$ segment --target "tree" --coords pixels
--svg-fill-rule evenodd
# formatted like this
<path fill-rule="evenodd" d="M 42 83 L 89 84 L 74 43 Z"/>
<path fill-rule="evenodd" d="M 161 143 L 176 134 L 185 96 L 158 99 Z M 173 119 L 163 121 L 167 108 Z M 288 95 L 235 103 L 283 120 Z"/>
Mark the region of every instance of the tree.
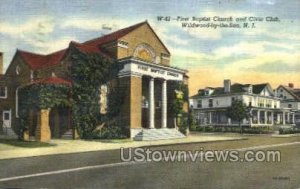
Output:
<path fill-rule="evenodd" d="M 240 100 L 234 100 L 232 103 L 231 107 L 227 108 L 226 113 L 227 117 L 228 117 L 235 121 L 238 121 L 240 129 L 241 134 L 242 132 L 242 130 L 241 123 L 243 119 L 251 117 L 249 115 L 249 111 L 246 105 Z"/>

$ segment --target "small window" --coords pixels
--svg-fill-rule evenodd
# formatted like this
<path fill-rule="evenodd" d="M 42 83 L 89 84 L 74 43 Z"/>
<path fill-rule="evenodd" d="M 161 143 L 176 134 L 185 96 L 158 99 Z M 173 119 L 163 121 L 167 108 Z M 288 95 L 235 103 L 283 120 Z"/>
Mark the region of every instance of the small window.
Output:
<path fill-rule="evenodd" d="M 282 98 L 287 99 L 287 97 L 285 96 Z"/>
<path fill-rule="evenodd" d="M 10 116 L 9 113 L 4 113 L 4 121 L 6 121 L 10 120 Z"/>
<path fill-rule="evenodd" d="M 209 107 L 213 107 L 213 99 L 209 99 Z"/>
<path fill-rule="evenodd" d="M 288 104 L 288 108 L 292 108 L 292 104 Z"/>
<path fill-rule="evenodd" d="M 202 100 L 198 100 L 197 104 L 197 108 L 202 108 Z"/>
<path fill-rule="evenodd" d="M 21 71 L 21 70 L 20 66 L 16 66 L 16 74 L 19 75 Z"/>
<path fill-rule="evenodd" d="M 0 98 L 7 98 L 7 87 L 0 86 Z"/>

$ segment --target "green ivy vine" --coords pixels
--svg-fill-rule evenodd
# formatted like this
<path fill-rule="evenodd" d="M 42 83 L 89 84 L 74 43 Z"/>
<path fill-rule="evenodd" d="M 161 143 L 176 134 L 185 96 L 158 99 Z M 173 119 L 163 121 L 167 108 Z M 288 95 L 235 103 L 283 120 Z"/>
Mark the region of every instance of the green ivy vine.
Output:
<path fill-rule="evenodd" d="M 52 108 L 58 106 L 70 106 L 69 96 L 70 88 L 69 86 L 60 84 L 50 84 L 36 83 L 20 88 L 18 93 L 20 101 L 19 102 L 19 107 L 20 127 L 21 133 L 29 128 L 29 111 L 31 110 L 36 111 L 41 109 L 45 109 Z"/>
<path fill-rule="evenodd" d="M 96 127 L 101 124 L 101 120 L 100 109 L 99 98 L 100 86 L 108 83 L 111 79 L 115 77 L 118 72 L 119 68 L 117 63 L 102 56 L 96 53 L 84 53 L 74 48 L 71 58 L 72 63 L 71 70 L 71 78 L 73 82 L 72 93 L 72 118 L 73 124 L 77 129 L 82 139 L 83 138 L 93 138 Z"/>

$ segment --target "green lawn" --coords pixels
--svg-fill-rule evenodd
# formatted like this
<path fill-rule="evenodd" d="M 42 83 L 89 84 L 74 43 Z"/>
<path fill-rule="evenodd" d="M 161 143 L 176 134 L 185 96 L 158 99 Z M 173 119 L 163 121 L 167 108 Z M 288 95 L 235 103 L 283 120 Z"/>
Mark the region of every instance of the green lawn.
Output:
<path fill-rule="evenodd" d="M 48 147 L 55 146 L 55 144 L 45 143 L 46 142 L 29 141 L 23 141 L 15 139 L 0 139 L 0 150 L 6 149 L 4 150 L 6 150 L 13 147 L 31 148 Z"/>
<path fill-rule="evenodd" d="M 122 143 L 127 142 L 125 143 L 132 142 L 133 142 L 133 140 L 129 138 L 125 138 L 127 139 L 97 139 L 85 140 L 88 141 L 98 141 L 104 143 Z"/>

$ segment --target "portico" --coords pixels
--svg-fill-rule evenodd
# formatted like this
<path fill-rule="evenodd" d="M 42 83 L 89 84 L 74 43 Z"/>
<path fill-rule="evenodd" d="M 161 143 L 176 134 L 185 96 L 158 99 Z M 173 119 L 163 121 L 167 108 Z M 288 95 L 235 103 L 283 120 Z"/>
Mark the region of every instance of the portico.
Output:
<path fill-rule="evenodd" d="M 155 130 L 156 129 L 175 129 L 170 120 L 172 115 L 168 115 L 168 105 L 171 103 L 167 99 L 172 99 L 174 95 L 169 86 L 168 87 L 170 81 L 181 81 L 183 82 L 185 71 L 180 69 L 148 62 L 131 57 L 118 61 L 124 65 L 123 69 L 118 74 L 120 82 L 124 84 L 124 88 L 130 88 L 131 90 L 127 91 L 131 101 L 126 102 L 129 104 L 126 106 L 128 109 L 127 114 L 130 119 L 128 122 L 130 129 L 131 138 L 134 138 L 137 134 L 145 129 Z"/>

